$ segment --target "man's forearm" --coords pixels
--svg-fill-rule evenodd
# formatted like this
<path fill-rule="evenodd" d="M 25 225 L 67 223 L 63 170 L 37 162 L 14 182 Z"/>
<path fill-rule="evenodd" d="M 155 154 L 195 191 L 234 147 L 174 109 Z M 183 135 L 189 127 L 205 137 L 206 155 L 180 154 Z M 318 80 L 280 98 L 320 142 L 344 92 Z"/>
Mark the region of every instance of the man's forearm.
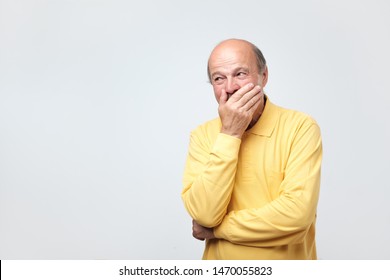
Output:
<path fill-rule="evenodd" d="M 194 220 L 195 220 L 201 225 L 209 228 L 214 227 L 220 223 L 226 214 L 226 210 L 230 200 L 235 178 L 240 144 L 240 140 L 231 136 L 219 134 L 211 151 L 208 156 L 208 160 L 202 163 L 199 159 L 203 157 L 200 153 L 207 153 L 207 151 L 203 151 L 194 144 L 190 146 L 190 152 L 187 161 L 184 179 L 185 186 L 182 193 L 182 197 L 187 210 Z"/>

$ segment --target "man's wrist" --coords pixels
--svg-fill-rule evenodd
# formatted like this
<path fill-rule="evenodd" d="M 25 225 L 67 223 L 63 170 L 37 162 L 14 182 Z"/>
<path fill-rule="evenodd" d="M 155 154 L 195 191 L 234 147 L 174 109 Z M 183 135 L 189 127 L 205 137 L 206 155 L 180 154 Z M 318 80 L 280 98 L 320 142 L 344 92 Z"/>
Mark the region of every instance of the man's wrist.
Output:
<path fill-rule="evenodd" d="M 243 134 L 243 133 L 232 132 L 226 129 L 222 128 L 220 132 L 227 135 L 237 138 L 241 139 Z"/>

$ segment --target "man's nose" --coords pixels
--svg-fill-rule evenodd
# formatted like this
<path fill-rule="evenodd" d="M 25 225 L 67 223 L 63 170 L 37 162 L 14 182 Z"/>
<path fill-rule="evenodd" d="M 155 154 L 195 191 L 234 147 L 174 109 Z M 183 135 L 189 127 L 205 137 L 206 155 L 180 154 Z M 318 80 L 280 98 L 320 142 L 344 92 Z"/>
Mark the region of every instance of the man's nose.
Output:
<path fill-rule="evenodd" d="M 240 87 L 236 82 L 234 79 L 227 79 L 226 89 L 225 89 L 227 94 L 232 94 L 236 92 Z"/>

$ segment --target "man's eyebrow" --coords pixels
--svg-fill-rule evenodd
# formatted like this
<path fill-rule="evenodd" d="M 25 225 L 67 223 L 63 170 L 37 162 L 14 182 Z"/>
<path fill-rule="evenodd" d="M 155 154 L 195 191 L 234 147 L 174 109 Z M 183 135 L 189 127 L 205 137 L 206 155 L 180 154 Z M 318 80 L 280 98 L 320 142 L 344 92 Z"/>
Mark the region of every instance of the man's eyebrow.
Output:
<path fill-rule="evenodd" d="M 232 73 L 234 74 L 241 71 L 248 72 L 249 72 L 249 68 L 247 67 L 238 67 L 234 69 L 233 69 Z M 212 77 L 219 75 L 223 75 L 221 76 L 226 75 L 219 71 L 215 71 L 217 72 L 213 72 L 211 75 L 211 77 Z"/>
<path fill-rule="evenodd" d="M 240 71 L 249 72 L 249 68 L 247 67 L 239 67 L 235 69 L 234 70 L 235 74 L 236 73 Z"/>
<path fill-rule="evenodd" d="M 217 72 L 213 72 L 211 75 L 211 77 L 213 77 L 219 75 L 223 76 L 223 75 L 220 71 L 216 71 Z"/>

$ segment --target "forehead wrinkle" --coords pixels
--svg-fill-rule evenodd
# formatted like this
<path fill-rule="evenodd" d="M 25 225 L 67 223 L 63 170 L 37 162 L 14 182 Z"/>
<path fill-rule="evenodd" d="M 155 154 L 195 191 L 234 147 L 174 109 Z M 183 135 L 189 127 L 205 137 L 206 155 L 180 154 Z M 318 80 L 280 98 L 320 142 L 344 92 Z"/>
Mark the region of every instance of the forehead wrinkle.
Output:
<path fill-rule="evenodd" d="M 227 67 L 234 65 L 247 64 L 247 59 L 243 59 L 244 55 L 234 53 L 230 54 L 223 53 L 215 57 L 211 56 L 209 62 L 210 68 Z M 246 60 L 244 64 L 242 60 Z"/>
<path fill-rule="evenodd" d="M 241 60 L 243 59 L 237 57 L 237 55 L 232 55 L 228 56 L 222 55 L 212 59 L 211 58 L 209 64 L 210 68 L 210 72 L 212 76 L 215 72 L 223 72 L 228 73 L 237 71 L 239 69 L 245 69 L 249 71 L 250 69 L 250 65 L 248 59 Z"/>

